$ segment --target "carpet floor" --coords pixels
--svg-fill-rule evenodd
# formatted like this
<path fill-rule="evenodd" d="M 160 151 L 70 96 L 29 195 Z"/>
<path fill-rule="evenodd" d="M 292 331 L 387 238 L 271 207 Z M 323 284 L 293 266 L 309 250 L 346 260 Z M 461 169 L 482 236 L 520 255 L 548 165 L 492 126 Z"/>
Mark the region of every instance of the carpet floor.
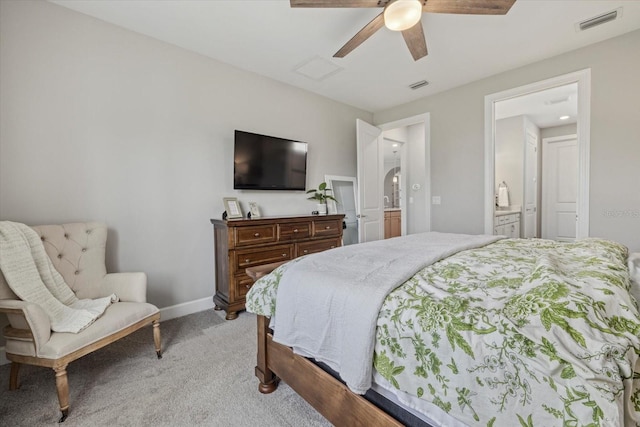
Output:
<path fill-rule="evenodd" d="M 224 312 L 208 310 L 161 323 L 163 358 L 158 361 L 154 351 L 151 327 L 144 328 L 104 348 L 71 363 L 67 369 L 70 392 L 70 407 L 69 416 L 62 426 L 267 426 L 329 426 L 332 425 L 283 382 L 274 393 L 265 396 L 257 391 L 258 381 L 254 374 L 256 359 L 256 317 L 243 311 L 235 321 L 224 321 Z M 18 390 L 8 391 L 10 364 L 0 366 L 0 426 L 35 426 L 56 425 L 60 414 L 56 391 L 54 374 L 52 369 L 23 365 L 20 370 Z"/>

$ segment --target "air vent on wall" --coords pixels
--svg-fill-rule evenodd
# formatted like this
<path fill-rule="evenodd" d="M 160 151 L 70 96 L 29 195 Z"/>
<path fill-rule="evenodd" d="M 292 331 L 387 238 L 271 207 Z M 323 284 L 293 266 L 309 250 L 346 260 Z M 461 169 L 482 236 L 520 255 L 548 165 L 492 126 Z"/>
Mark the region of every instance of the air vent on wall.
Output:
<path fill-rule="evenodd" d="M 424 80 L 422 80 L 409 85 L 409 89 L 410 88 L 413 90 L 415 90 L 428 85 L 429 83 L 428 81 Z"/>
<path fill-rule="evenodd" d="M 576 29 L 579 31 L 583 31 L 594 27 L 617 19 L 622 16 L 622 7 L 617 9 L 583 21 L 576 24 Z"/>

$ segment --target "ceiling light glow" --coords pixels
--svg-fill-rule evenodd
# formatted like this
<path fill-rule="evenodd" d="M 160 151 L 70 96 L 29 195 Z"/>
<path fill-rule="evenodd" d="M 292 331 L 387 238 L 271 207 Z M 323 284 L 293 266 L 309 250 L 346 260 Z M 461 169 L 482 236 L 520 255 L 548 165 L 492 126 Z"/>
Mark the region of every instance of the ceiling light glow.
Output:
<path fill-rule="evenodd" d="M 418 0 L 397 0 L 387 4 L 383 13 L 385 26 L 391 30 L 396 31 L 404 31 L 416 25 L 420 20 L 422 13 L 422 3 Z"/>

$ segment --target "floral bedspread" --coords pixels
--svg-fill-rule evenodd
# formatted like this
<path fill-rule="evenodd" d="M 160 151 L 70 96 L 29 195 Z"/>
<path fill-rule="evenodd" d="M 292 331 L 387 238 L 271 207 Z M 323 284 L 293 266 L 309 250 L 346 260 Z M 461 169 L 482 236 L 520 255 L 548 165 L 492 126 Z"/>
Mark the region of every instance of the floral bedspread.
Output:
<path fill-rule="evenodd" d="M 627 251 L 624 246 L 600 239 L 585 239 L 572 244 L 543 240 L 505 239 L 482 248 L 464 251 L 425 268 L 388 295 L 378 316 L 374 368 L 392 387 L 433 403 L 453 417 L 469 425 L 496 426 L 630 426 L 640 424 L 640 376 L 638 363 L 640 350 L 640 318 L 635 302 L 629 292 L 629 275 L 626 263 Z M 277 286 L 289 263 L 255 283 L 247 297 L 247 311 L 268 316 L 275 312 Z"/>

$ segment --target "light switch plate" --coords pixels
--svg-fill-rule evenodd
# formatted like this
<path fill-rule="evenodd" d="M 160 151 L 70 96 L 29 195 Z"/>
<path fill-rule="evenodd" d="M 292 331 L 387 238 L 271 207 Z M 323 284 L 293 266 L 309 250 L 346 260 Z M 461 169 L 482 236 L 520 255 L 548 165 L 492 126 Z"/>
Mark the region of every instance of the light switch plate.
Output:
<path fill-rule="evenodd" d="M 432 204 L 435 205 L 440 205 L 441 203 L 441 197 L 439 196 L 432 196 Z"/>

